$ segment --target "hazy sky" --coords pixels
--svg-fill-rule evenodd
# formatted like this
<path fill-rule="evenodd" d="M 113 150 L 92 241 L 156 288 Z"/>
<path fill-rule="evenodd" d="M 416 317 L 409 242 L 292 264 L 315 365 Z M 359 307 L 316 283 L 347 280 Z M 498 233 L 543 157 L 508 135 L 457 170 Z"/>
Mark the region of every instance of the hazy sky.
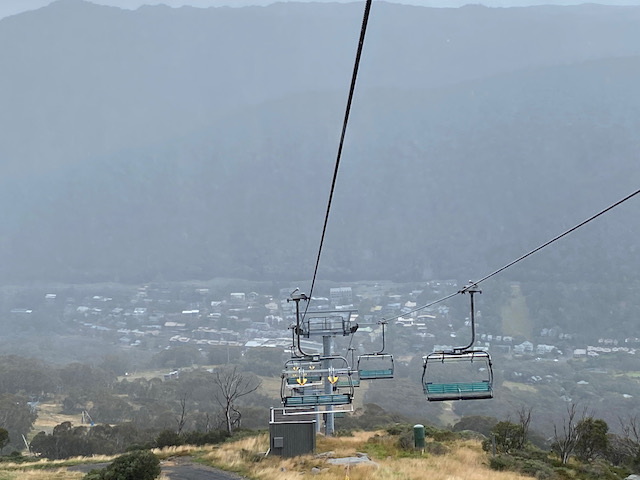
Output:
<path fill-rule="evenodd" d="M 572 5 L 584 3 L 592 3 L 616 5 L 640 5 L 640 0 L 507 0 L 385 0 L 389 2 L 434 7 L 457 7 L 471 3 L 497 7 L 522 6 L 543 4 L 564 5 Z M 225 6 L 267 5 L 276 2 L 276 0 L 89 0 L 95 3 L 129 9 L 134 9 L 146 4 L 151 5 L 165 4 L 174 7 L 188 5 L 196 7 Z M 53 0 L 0 0 L 0 18 L 30 10 L 37 9 L 50 4 Z M 298 1 L 337 2 L 351 2 L 357 0 L 294 0 Z"/>

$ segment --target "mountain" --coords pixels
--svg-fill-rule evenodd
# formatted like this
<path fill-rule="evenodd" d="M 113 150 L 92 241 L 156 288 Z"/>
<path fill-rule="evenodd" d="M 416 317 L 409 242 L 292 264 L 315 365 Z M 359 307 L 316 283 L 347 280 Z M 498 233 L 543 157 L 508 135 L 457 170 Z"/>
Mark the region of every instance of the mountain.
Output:
<path fill-rule="evenodd" d="M 362 13 L 360 4 L 277 4 L 265 8 L 209 9 L 149 7 L 128 11 L 72 0 L 60 0 L 45 8 L 0 20 L 0 58 L 6 74 L 0 77 L 0 198 L 5 206 L 0 217 L 0 283 L 47 281 L 133 281 L 233 276 L 256 279 L 308 278 L 313 274 Z M 477 6 L 443 10 L 379 3 L 373 9 L 319 274 L 329 279 L 384 278 L 419 280 L 440 276 L 476 279 L 540 244 L 637 188 L 637 163 L 640 102 L 636 91 L 640 72 L 640 8 L 595 6 L 492 9 Z M 515 278 L 637 278 L 635 252 L 637 201 L 632 201 L 505 274 Z"/>
<path fill-rule="evenodd" d="M 273 0 L 87 0 L 97 4 L 133 10 L 146 5 L 164 5 L 174 8 L 179 8 L 185 6 L 200 8 L 219 7 L 232 7 L 265 6 L 280 2 Z M 403 0 L 389 2 L 416 6 L 440 8 L 458 8 L 471 3 L 493 7 L 507 8 L 512 7 L 525 7 L 535 5 L 548 5 L 546 1 L 516 0 L 487 0 L 475 2 L 470 2 L 466 0 Z M 57 0 L 4 0 L 0 5 L 0 19 L 5 17 L 40 8 L 50 4 Z M 637 0 L 601 0 L 593 3 L 603 5 L 639 5 Z M 352 3 L 354 0 L 302 0 L 306 2 L 343 3 Z M 565 0 L 561 2 L 556 2 L 555 5 L 581 5 L 583 0 Z"/>

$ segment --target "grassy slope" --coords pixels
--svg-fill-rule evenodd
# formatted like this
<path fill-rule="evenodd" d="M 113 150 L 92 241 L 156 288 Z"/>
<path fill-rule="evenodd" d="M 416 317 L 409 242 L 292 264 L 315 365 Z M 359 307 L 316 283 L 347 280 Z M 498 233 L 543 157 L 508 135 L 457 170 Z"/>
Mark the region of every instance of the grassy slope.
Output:
<path fill-rule="evenodd" d="M 339 452 L 336 457 L 346 457 L 355 456 L 357 452 L 368 452 L 370 458 L 378 465 L 361 465 L 349 467 L 349 480 L 383 480 L 397 478 L 408 480 L 421 480 L 425 478 L 432 480 L 448 480 L 462 478 L 469 480 L 512 480 L 532 478 L 509 472 L 498 472 L 488 469 L 488 455 L 482 451 L 480 442 L 474 440 L 456 441 L 447 444 L 448 453 L 440 456 L 426 454 L 422 455 L 399 451 L 396 447 L 397 438 L 374 432 L 360 432 L 351 437 L 328 438 L 318 437 L 316 452 Z M 227 444 L 204 455 L 203 460 L 216 466 L 231 468 L 253 479 L 264 480 L 314 479 L 318 480 L 343 479 L 347 473 L 345 466 L 331 466 L 325 458 L 310 455 L 287 459 L 261 456 L 268 447 L 269 440 L 267 434 L 242 440 L 234 444 Z"/>
<path fill-rule="evenodd" d="M 383 432 L 357 432 L 351 437 L 327 438 L 319 436 L 317 442 L 317 453 L 339 452 L 336 457 L 356 456 L 356 452 L 366 452 L 377 465 L 366 465 L 350 466 L 348 473 L 350 480 L 382 480 L 400 478 L 407 480 L 421 480 L 427 477 L 431 480 L 449 480 L 453 479 L 478 480 L 523 480 L 532 478 L 509 472 L 489 471 L 487 454 L 482 451 L 480 443 L 475 440 L 445 442 L 448 452 L 442 456 L 399 451 L 396 446 L 397 437 L 386 436 Z M 178 456 L 192 456 L 196 461 L 239 473 L 249 478 L 257 480 L 289 480 L 298 479 L 332 480 L 345 478 L 347 471 L 346 466 L 333 466 L 328 463 L 326 456 L 309 455 L 287 459 L 264 455 L 269 445 L 269 439 L 267 433 L 227 443 L 217 447 L 174 447 L 155 452 L 162 459 Z M 83 478 L 81 473 L 64 471 L 65 462 L 41 462 L 30 465 L 0 465 L 0 480 L 66 480 Z M 66 465 L 82 463 L 78 458 L 65 463 Z M 44 464 L 52 465 L 52 469 L 42 470 Z M 106 461 L 102 457 L 91 461 Z"/>

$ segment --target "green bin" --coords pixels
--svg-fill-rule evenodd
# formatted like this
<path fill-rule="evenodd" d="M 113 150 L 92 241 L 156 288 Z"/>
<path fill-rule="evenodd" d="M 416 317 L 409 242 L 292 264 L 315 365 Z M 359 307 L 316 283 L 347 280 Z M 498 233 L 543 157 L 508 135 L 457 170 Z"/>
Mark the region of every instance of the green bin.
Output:
<path fill-rule="evenodd" d="M 414 445 L 416 449 L 425 449 L 425 429 L 424 425 L 417 424 L 413 426 L 414 436 Z"/>

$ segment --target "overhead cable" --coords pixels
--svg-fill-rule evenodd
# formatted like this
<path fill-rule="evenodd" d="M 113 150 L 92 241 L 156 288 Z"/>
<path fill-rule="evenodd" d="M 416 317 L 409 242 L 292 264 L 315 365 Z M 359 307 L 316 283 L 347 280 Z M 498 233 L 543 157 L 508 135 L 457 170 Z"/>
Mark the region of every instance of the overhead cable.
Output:
<path fill-rule="evenodd" d="M 530 256 L 569 234 L 587 224 L 640 193 L 640 189 L 639 189 L 590 217 L 571 228 L 534 249 L 502 267 L 474 282 L 471 284 L 476 285 L 494 276 Z"/>
<path fill-rule="evenodd" d="M 410 311 L 386 320 L 392 321 L 405 315 L 409 315 L 444 301 L 457 295 L 466 293 L 470 288 L 477 285 L 494 276 L 548 246 L 594 220 L 604 214 L 632 198 L 640 193 L 640 188 L 634 192 L 621 199 L 564 232 L 500 268 L 474 282 L 472 281 L 462 289 L 437 300 L 416 308 Z"/>
<path fill-rule="evenodd" d="M 315 284 L 321 256 L 325 236 L 334 192 L 345 138 L 353 98 L 355 90 L 357 76 L 370 12 L 372 0 L 367 0 L 365 7 L 358 46 L 351 81 L 339 144 L 327 207 L 321 237 L 312 281 L 308 297 L 311 299 Z M 308 301 L 302 318 L 305 317 L 310 303 Z"/>

